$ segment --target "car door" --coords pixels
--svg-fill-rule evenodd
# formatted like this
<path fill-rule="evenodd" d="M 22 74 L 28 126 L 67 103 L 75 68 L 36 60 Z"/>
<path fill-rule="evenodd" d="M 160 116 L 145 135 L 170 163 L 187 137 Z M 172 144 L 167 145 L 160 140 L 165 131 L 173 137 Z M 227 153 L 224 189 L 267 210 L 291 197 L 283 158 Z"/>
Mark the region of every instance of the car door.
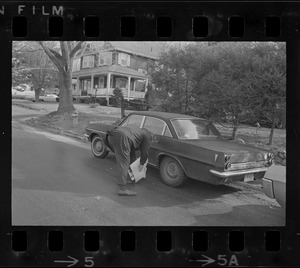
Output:
<path fill-rule="evenodd" d="M 158 166 L 158 154 L 163 150 L 163 143 L 160 142 L 160 138 L 163 136 L 171 137 L 172 136 L 170 131 L 166 123 L 161 119 L 149 116 L 146 116 L 143 122 L 142 127 L 146 129 L 151 132 L 154 136 L 153 140 L 150 147 L 149 156 L 148 158 L 151 165 Z"/>

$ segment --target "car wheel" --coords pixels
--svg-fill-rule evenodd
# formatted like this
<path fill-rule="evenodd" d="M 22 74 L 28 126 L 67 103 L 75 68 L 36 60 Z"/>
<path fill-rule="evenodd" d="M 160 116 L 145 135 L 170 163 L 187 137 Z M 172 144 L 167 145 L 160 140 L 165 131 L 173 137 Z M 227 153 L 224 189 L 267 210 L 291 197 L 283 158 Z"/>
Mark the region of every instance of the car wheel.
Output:
<path fill-rule="evenodd" d="M 168 157 L 164 157 L 161 162 L 160 167 L 160 173 L 162 181 L 167 185 L 173 187 L 178 187 L 184 183 L 186 181 L 187 177 L 184 172 L 181 166 L 174 158 Z"/>
<path fill-rule="evenodd" d="M 109 152 L 108 151 L 106 148 L 106 145 L 104 143 L 102 138 L 96 135 L 97 136 L 93 137 L 91 144 L 91 149 L 94 156 L 98 158 L 105 158 Z"/>

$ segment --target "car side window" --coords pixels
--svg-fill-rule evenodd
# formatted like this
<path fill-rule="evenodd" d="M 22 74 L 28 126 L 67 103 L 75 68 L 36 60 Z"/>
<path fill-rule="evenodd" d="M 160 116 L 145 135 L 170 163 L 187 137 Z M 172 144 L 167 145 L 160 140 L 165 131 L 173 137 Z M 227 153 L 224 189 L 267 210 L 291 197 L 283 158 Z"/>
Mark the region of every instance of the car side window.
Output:
<path fill-rule="evenodd" d="M 164 132 L 164 136 L 171 137 L 172 137 L 172 135 L 168 126 L 167 125 Z"/>
<path fill-rule="evenodd" d="M 130 115 L 122 124 L 122 126 L 135 126 L 140 127 L 143 119 L 143 116 L 141 115 Z"/>
<path fill-rule="evenodd" d="M 166 123 L 163 121 L 159 119 L 151 117 L 146 117 L 143 127 L 143 128 L 147 128 L 146 129 L 154 134 L 161 135 L 163 134 L 164 127 Z"/>

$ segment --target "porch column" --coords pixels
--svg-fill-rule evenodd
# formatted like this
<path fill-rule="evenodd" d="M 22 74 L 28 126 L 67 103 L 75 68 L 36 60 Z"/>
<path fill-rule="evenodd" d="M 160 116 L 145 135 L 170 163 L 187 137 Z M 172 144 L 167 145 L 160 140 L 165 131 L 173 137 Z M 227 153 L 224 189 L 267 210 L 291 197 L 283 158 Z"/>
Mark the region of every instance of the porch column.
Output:
<path fill-rule="evenodd" d="M 133 90 L 135 93 L 136 84 L 136 80 L 134 80 L 133 86 Z"/>
<path fill-rule="evenodd" d="M 76 82 L 76 90 L 79 90 L 80 92 L 80 81 L 79 77 L 76 77 L 77 81 Z"/>
<path fill-rule="evenodd" d="M 82 89 L 80 83 L 80 77 L 77 77 L 76 90 L 77 88 L 79 96 L 81 96 Z"/>
<path fill-rule="evenodd" d="M 108 73 L 107 76 L 107 89 L 106 94 L 107 106 L 109 106 L 109 99 L 110 87 L 111 73 Z"/>
<path fill-rule="evenodd" d="M 91 75 L 91 94 L 95 94 L 94 89 L 94 75 Z"/>
<path fill-rule="evenodd" d="M 131 76 L 128 76 L 128 89 L 127 93 L 128 101 L 130 97 L 131 83 Z"/>

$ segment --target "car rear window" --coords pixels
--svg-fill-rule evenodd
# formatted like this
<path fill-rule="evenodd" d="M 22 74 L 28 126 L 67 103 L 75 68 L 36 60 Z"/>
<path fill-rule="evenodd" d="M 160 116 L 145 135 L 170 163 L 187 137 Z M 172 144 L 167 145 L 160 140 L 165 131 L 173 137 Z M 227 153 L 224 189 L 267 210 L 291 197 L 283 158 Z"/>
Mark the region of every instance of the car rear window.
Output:
<path fill-rule="evenodd" d="M 122 124 L 122 126 L 127 126 L 125 125 L 131 126 L 135 126 L 140 127 L 142 122 L 143 116 L 139 115 L 130 115 Z"/>

